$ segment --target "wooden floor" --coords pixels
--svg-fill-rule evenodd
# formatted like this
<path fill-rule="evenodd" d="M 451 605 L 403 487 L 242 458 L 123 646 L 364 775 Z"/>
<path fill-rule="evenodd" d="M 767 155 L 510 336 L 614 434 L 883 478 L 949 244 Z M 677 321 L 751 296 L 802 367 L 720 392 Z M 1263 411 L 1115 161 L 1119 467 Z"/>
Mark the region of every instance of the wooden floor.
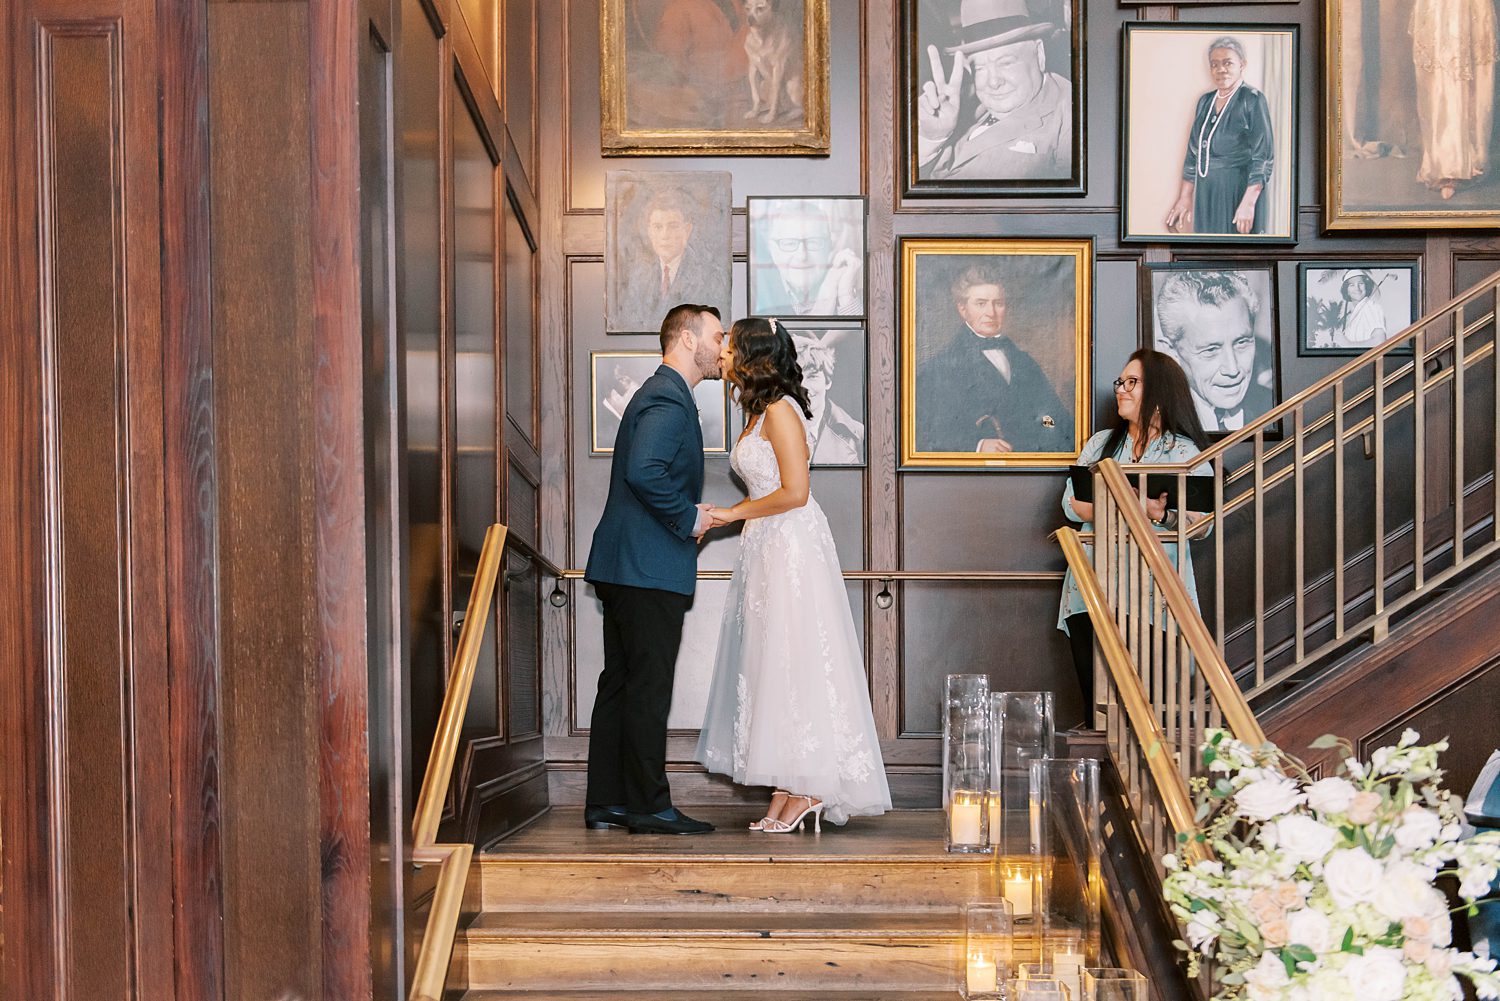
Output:
<path fill-rule="evenodd" d="M 620 829 L 597 831 L 584 829 L 581 807 L 554 808 L 538 822 L 487 850 L 485 857 L 509 859 L 560 856 L 601 860 L 666 856 L 704 860 L 747 856 L 774 859 L 816 858 L 834 861 L 897 857 L 907 860 L 926 859 L 950 863 L 964 858 L 945 852 L 942 811 L 897 811 L 875 818 L 854 818 L 841 827 L 824 822 L 821 834 L 813 833 L 810 819 L 804 832 L 777 835 L 748 831 L 748 824 L 759 818 L 753 812 L 734 807 L 707 807 L 691 810 L 690 816 L 715 824 L 715 832 L 693 836 L 635 835 Z M 989 856 L 979 856 L 987 864 Z"/>

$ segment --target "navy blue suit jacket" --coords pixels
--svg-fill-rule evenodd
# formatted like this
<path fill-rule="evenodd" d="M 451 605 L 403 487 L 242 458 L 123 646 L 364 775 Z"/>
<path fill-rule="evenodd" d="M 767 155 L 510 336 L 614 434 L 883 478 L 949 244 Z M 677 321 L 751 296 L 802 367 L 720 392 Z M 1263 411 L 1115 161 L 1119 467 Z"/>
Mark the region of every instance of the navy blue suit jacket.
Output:
<path fill-rule="evenodd" d="M 635 393 L 625 411 L 615 443 L 609 491 L 604 511 L 594 534 L 585 576 L 588 581 L 662 590 L 691 595 L 695 590 L 697 543 L 693 537 L 703 485 L 703 445 L 699 415 L 690 389 L 681 374 L 664 364 Z"/>

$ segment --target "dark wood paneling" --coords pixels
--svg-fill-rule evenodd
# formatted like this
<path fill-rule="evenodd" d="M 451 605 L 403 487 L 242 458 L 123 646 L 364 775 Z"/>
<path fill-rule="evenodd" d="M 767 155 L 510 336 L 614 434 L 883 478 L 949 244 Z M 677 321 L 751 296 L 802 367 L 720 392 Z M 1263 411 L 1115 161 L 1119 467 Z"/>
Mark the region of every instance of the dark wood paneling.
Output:
<path fill-rule="evenodd" d="M 527 183 L 534 189 L 538 178 L 536 166 L 538 122 L 541 116 L 536 106 L 537 84 L 537 0 L 508 0 L 503 6 L 503 83 L 502 108 L 510 138 L 515 144 Z"/>
<path fill-rule="evenodd" d="M 540 696 L 539 629 L 543 596 L 540 572 L 525 558 L 514 554 L 509 561 L 516 565 L 514 576 L 508 576 L 505 592 L 506 606 L 506 732 L 512 739 L 537 735 L 541 733 Z"/>
<path fill-rule="evenodd" d="M 210 152 L 208 119 L 207 8 L 200 4 L 158 7 L 156 16 L 161 46 L 161 237 L 165 495 L 167 532 L 171 730 L 172 851 L 178 998 L 182 1001 L 215 1001 L 225 994 L 223 797 L 220 768 L 223 752 L 219 578 L 216 569 L 220 512 L 210 284 Z"/>
<path fill-rule="evenodd" d="M 287 149 L 306 149 L 310 124 L 308 75 L 290 70 L 289 55 L 309 52 L 308 11 L 304 4 L 210 4 L 207 25 L 212 175 L 212 287 L 220 529 L 218 557 L 222 633 L 226 990 L 229 996 L 323 996 L 320 942 L 322 921 L 318 771 L 318 623 L 313 488 L 313 309 L 308 208 L 311 196 L 308 157 L 287 155 Z"/>
<path fill-rule="evenodd" d="M 371 929 L 367 672 L 366 547 L 363 399 L 359 221 L 360 163 L 359 64 L 369 28 L 356 4 L 310 4 L 311 190 L 313 330 L 313 479 L 316 504 L 317 772 L 320 786 L 318 851 L 320 866 L 322 996 L 326 999 L 368 997 L 371 991 L 371 947 Z"/>
<path fill-rule="evenodd" d="M 120 408 L 129 394 L 118 378 L 124 369 L 123 207 L 113 197 L 120 184 L 119 36 L 116 25 L 102 25 L 89 30 L 43 28 L 41 39 L 43 214 L 44 350 L 54 363 L 45 419 L 54 450 L 55 479 L 47 485 L 59 516 L 50 526 L 56 615 L 47 672 L 53 700 L 53 741 L 62 765 L 57 849 L 62 861 L 60 902 L 67 988 L 86 997 L 125 997 L 130 994 L 132 929 L 128 907 L 132 846 L 126 793 L 129 728 L 123 701 L 132 674 L 128 546 L 121 533 L 129 530 L 131 512 L 122 492 L 130 483 L 127 455 L 130 434 Z M 114 170 L 88 169 L 110 163 Z"/>

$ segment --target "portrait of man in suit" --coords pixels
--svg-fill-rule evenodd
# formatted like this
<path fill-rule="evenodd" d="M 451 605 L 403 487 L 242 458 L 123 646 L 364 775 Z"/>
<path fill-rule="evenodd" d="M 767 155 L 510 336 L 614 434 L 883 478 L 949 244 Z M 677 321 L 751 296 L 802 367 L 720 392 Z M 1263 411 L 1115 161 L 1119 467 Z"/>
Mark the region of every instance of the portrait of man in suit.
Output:
<path fill-rule="evenodd" d="M 1275 364 L 1268 304 L 1273 301 L 1270 269 L 1220 270 L 1190 269 L 1165 269 L 1152 272 L 1156 348 L 1175 356 L 1188 376 L 1193 401 L 1205 430 L 1211 434 L 1237 431 L 1275 406 Z"/>
<path fill-rule="evenodd" d="M 611 333 L 651 332 L 671 307 L 682 302 L 699 302 L 715 306 L 728 315 L 730 284 L 729 174 L 714 172 L 610 172 L 606 195 L 606 299 L 607 331 Z"/>
<path fill-rule="evenodd" d="M 947 342 L 916 365 L 916 450 L 920 452 L 1005 454 L 1012 453 L 1069 453 L 1075 446 L 1074 408 L 1064 400 L 1050 374 L 1027 347 L 1046 334 L 1037 329 L 1018 330 L 1012 318 L 1013 284 L 996 264 L 981 261 L 959 269 L 948 284 L 946 300 L 929 307 L 945 318 L 930 326 L 946 328 Z M 1056 302 L 1045 283 L 1020 290 L 1027 296 Z M 1063 303 L 1072 304 L 1071 288 L 1063 291 Z M 1036 345 L 1050 347 L 1049 355 L 1058 356 L 1056 345 Z"/>
<path fill-rule="evenodd" d="M 918 6 L 915 108 L 915 154 L 917 181 L 1068 180 L 1076 175 L 1077 157 L 1073 116 L 1075 99 L 1069 54 L 1072 7 L 1070 0 L 951 0 Z M 956 34 L 942 30 L 956 21 Z M 1049 44 L 1055 50 L 1049 63 Z"/>

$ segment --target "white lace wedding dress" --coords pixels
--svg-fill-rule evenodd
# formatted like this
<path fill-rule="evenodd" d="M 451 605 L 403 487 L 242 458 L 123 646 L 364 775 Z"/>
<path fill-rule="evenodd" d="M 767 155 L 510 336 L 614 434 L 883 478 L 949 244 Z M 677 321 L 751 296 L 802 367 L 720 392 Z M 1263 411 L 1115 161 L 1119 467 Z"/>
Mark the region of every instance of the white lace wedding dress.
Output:
<path fill-rule="evenodd" d="M 723 615 L 716 664 L 696 757 L 711 772 L 723 774 L 744 785 L 776 787 L 822 799 L 827 820 L 840 825 L 852 816 L 879 815 L 892 806 L 870 705 L 863 661 L 834 544 L 825 515 L 811 495 L 803 507 L 772 516 L 747 520 Z M 770 494 L 782 484 L 772 444 L 762 436 L 764 417 L 734 447 L 730 461 L 754 499 Z"/>

